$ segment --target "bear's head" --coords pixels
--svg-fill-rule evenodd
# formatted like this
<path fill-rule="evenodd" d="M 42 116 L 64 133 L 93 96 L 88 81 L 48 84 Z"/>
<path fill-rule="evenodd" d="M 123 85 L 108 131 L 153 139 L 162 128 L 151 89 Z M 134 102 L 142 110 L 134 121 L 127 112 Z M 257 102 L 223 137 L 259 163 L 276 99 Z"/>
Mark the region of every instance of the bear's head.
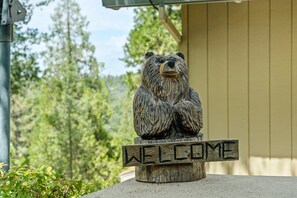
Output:
<path fill-rule="evenodd" d="M 163 55 L 155 54 L 151 52 L 147 52 L 145 55 L 145 62 L 143 67 L 142 76 L 142 84 L 152 91 L 154 95 L 165 101 L 170 101 L 174 102 L 181 99 L 183 95 L 187 92 L 189 88 L 188 81 L 188 68 L 185 62 L 183 53 L 178 53 L 175 55 Z"/>

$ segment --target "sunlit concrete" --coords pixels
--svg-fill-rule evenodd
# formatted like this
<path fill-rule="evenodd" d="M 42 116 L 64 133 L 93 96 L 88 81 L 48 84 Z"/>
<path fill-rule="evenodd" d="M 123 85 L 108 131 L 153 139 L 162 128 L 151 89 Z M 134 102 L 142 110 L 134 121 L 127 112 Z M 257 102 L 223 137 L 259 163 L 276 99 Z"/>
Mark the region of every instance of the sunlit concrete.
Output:
<path fill-rule="evenodd" d="M 181 197 L 190 198 L 195 198 L 199 197 L 208 198 L 236 198 L 240 197 L 251 198 L 278 198 L 282 197 L 289 198 L 293 198 L 297 197 L 297 177 L 275 177 L 253 176 L 210 175 L 207 175 L 207 178 L 193 182 L 158 184 L 136 182 L 133 178 L 127 181 L 116 185 L 110 188 L 84 196 L 84 198 L 147 198 L 183 198 Z"/>

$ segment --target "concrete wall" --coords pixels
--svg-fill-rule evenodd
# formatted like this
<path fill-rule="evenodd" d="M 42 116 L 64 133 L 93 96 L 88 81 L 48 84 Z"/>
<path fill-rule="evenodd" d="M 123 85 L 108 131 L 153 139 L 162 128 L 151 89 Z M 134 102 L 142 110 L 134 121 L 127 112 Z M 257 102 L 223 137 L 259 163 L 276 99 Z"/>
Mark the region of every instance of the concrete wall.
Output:
<path fill-rule="evenodd" d="M 222 3 L 187 5 L 183 5 L 183 37 L 181 49 L 186 55 L 190 72 L 190 83 L 199 93 L 202 100 L 204 113 L 204 128 L 205 138 L 210 140 L 226 138 L 238 138 L 240 145 L 240 160 L 236 162 L 210 163 L 207 165 L 208 173 L 224 174 L 257 175 L 297 175 L 297 0 L 254 0 L 249 2 L 237 3 Z"/>

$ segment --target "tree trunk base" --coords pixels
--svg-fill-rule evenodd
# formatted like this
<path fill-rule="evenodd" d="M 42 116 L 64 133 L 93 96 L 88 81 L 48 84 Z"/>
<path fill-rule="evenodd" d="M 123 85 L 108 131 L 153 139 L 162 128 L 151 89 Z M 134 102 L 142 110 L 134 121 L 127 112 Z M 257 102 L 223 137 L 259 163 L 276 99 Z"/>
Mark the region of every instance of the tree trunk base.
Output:
<path fill-rule="evenodd" d="M 159 183 L 183 182 L 185 182 L 194 181 L 202 179 L 206 177 L 204 162 L 194 162 L 196 163 L 184 164 L 160 165 L 144 166 L 139 166 L 135 167 L 135 179 L 140 182 Z"/>

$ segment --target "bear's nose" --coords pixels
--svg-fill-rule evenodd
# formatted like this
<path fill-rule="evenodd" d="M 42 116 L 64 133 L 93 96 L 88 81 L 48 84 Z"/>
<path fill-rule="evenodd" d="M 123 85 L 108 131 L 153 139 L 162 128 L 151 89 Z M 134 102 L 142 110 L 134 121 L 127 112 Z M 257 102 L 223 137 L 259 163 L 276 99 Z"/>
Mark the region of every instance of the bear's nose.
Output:
<path fill-rule="evenodd" d="M 173 68 L 175 66 L 175 62 L 174 61 L 171 61 L 167 62 L 167 65 L 171 68 Z"/>

